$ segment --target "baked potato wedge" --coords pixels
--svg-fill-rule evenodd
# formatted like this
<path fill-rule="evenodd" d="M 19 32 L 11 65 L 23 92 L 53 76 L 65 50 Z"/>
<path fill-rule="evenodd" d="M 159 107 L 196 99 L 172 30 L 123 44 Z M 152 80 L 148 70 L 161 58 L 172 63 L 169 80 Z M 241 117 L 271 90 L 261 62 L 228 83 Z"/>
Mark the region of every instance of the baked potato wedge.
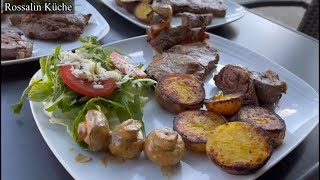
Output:
<path fill-rule="evenodd" d="M 212 112 L 205 111 L 199 110 L 193 110 L 189 111 L 185 111 L 181 113 L 174 117 L 173 124 L 173 129 L 180 134 L 185 144 L 185 147 L 191 151 L 205 153 L 206 149 L 207 137 L 211 131 L 215 129 L 218 126 L 223 124 L 227 122 L 225 118 Z"/>
<path fill-rule="evenodd" d="M 209 136 L 206 146 L 206 151 L 208 158 L 212 160 L 215 164 L 223 170 L 229 173 L 238 175 L 243 174 L 249 174 L 253 173 L 265 165 L 271 156 L 273 149 L 269 136 L 268 137 L 267 132 L 260 128 L 248 123 L 242 122 L 230 122 L 219 126 L 215 128 Z"/>
<path fill-rule="evenodd" d="M 133 14 L 138 4 L 140 4 L 139 0 L 116 0 L 116 2 L 119 1 L 119 4 L 118 5 L 122 7 L 128 11 L 129 13 Z"/>
<path fill-rule="evenodd" d="M 134 12 L 135 17 L 140 20 L 144 22 L 149 23 L 152 21 L 153 17 L 153 10 L 150 4 L 141 2 L 142 3 L 137 3 L 139 4 L 135 7 Z"/>
<path fill-rule="evenodd" d="M 155 95 L 158 102 L 162 107 L 170 112 L 175 113 L 179 113 L 188 110 L 199 110 L 202 106 L 205 95 L 204 84 L 194 76 L 190 74 L 182 74 L 174 73 L 172 74 L 164 75 L 159 79 L 157 84 L 155 88 Z"/>
<path fill-rule="evenodd" d="M 153 4 L 152 3 L 152 7 L 154 11 L 155 12 L 161 16 L 165 18 L 170 19 L 172 17 L 173 13 L 172 6 L 169 4 L 162 2 L 158 2 Z"/>
<path fill-rule="evenodd" d="M 222 91 L 219 91 L 218 95 L 215 96 L 209 99 L 204 100 L 204 105 L 206 106 L 207 110 L 226 117 L 227 118 L 233 117 L 239 111 L 241 107 L 241 94 L 239 94 L 237 93 L 224 95 Z"/>
<path fill-rule="evenodd" d="M 241 108 L 237 115 L 235 119 L 244 122 L 250 123 L 263 129 L 268 132 L 269 135 L 272 141 L 274 148 L 276 148 L 281 145 L 283 140 L 285 136 L 286 126 L 284 121 L 280 116 L 273 112 L 269 110 L 262 107 L 254 106 L 246 106 Z"/>

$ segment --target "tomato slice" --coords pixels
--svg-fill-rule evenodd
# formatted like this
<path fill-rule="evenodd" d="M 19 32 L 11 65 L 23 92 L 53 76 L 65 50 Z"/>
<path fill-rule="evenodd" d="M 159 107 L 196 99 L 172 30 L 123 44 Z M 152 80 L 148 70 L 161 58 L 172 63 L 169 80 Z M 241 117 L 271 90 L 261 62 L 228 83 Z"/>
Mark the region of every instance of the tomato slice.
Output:
<path fill-rule="evenodd" d="M 104 88 L 99 89 L 95 89 L 92 85 L 92 83 L 86 80 L 80 79 L 79 79 L 72 74 L 71 71 L 72 65 L 67 65 L 69 66 L 61 66 L 60 69 L 60 74 L 62 79 L 67 86 L 78 93 L 89 97 L 98 97 L 98 96 L 102 97 L 107 96 L 113 93 L 117 88 L 116 82 L 113 80 L 109 80 L 99 81 L 100 83 Z"/>
<path fill-rule="evenodd" d="M 118 53 L 114 52 L 113 51 L 110 55 L 111 61 L 114 66 L 123 73 L 126 74 L 127 74 L 132 71 L 133 71 L 138 78 L 144 78 L 148 75 L 141 70 L 133 67 L 125 60 L 125 56 L 122 55 Z"/>

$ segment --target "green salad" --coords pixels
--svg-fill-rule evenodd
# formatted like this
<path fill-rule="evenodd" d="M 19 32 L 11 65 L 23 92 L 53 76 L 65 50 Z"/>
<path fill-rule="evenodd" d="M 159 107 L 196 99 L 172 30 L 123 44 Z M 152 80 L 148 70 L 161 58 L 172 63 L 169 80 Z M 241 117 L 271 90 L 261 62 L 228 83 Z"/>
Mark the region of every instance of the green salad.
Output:
<path fill-rule="evenodd" d="M 32 78 L 30 84 L 24 91 L 19 102 L 12 106 L 13 112 L 19 114 L 21 111 L 25 97 L 31 101 L 43 103 L 44 111 L 50 118 L 50 122 L 66 126 L 67 130 L 79 145 L 86 148 L 88 144 L 78 140 L 78 136 L 77 129 L 79 124 L 85 120 L 85 115 L 88 110 L 98 110 L 105 114 L 111 128 L 120 123 L 128 119 L 132 119 L 139 120 L 142 124 L 142 132 L 145 137 L 145 130 L 143 120 L 143 107 L 147 100 L 146 94 L 157 82 L 148 78 L 142 70 L 143 64 L 141 64 L 137 67 L 134 67 L 127 62 L 131 58 L 120 50 L 115 48 L 109 47 L 102 48 L 95 37 L 88 37 L 85 39 L 79 39 L 82 43 L 82 47 L 73 51 L 62 51 L 60 46 L 57 47 L 52 55 L 40 59 L 41 75 Z"/>

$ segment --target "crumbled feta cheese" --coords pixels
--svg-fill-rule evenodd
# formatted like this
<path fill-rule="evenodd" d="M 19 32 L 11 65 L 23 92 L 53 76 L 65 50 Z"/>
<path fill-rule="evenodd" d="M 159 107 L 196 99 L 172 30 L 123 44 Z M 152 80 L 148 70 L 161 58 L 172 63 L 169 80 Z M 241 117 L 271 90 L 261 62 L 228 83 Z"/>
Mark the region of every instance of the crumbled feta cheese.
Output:
<path fill-rule="evenodd" d="M 96 84 L 98 85 L 93 85 L 93 88 L 98 89 L 103 89 L 105 87 L 102 85 L 100 85 Z"/>
<path fill-rule="evenodd" d="M 89 81 L 90 82 L 96 82 L 105 80 L 109 79 L 113 79 L 117 81 L 120 81 L 122 76 L 120 72 L 116 70 L 114 71 L 109 71 L 101 66 L 101 64 L 99 61 L 98 63 L 94 61 L 90 58 L 90 54 L 82 50 L 77 49 L 74 53 L 70 51 L 62 51 L 59 56 L 60 62 L 59 66 L 72 65 L 71 72 L 74 76 L 80 79 L 85 79 Z M 104 87 L 99 84 L 93 84 L 93 86 L 96 85 L 94 88 L 98 89 Z"/>

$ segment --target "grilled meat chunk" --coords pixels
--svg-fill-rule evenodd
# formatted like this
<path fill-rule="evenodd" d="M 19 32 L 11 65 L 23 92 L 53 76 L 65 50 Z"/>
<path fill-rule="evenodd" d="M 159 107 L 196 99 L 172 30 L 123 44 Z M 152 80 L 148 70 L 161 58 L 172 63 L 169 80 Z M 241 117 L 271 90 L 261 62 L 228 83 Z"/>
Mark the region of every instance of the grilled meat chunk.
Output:
<path fill-rule="evenodd" d="M 173 14 L 181 13 L 184 12 L 188 12 L 198 14 L 212 13 L 215 17 L 223 17 L 226 15 L 226 11 L 227 7 L 224 1 L 225 0 L 160 0 L 163 2 L 167 3 L 171 5 L 173 10 Z"/>
<path fill-rule="evenodd" d="M 64 40 L 69 41 L 77 39 L 81 35 L 91 16 L 91 14 L 83 15 L 78 13 L 72 14 L 40 14 L 31 13 L 27 14 L 16 14 L 10 16 L 10 20 L 13 25 L 17 26 L 24 32 L 27 37 L 31 38 L 49 40 Z"/>
<path fill-rule="evenodd" d="M 286 93 L 287 89 L 287 85 L 286 82 L 280 80 L 278 74 L 270 70 L 267 71 L 263 73 L 256 72 L 252 72 L 250 73 L 251 77 L 253 80 L 255 87 L 256 94 L 260 105 L 271 104 L 277 104 L 281 97 L 282 97 L 282 93 Z"/>
<path fill-rule="evenodd" d="M 148 75 L 156 80 L 157 80 L 164 75 L 172 73 L 176 73 L 191 74 L 195 76 L 199 79 L 202 79 L 208 72 L 214 68 L 215 64 L 218 64 L 219 58 L 218 51 L 204 42 L 198 42 L 189 44 L 181 45 L 177 45 L 171 48 L 167 51 L 161 54 L 153 56 L 153 62 L 149 65 L 148 70 Z"/>
<path fill-rule="evenodd" d="M 1 29 L 1 60 L 19 59 L 24 58 L 30 57 L 32 53 L 33 45 L 32 43 L 25 40 L 21 38 L 22 33 L 7 29 Z"/>
<path fill-rule="evenodd" d="M 196 14 L 186 12 L 177 14 L 178 15 L 181 17 L 182 22 L 182 26 L 186 26 L 190 25 L 193 28 L 199 27 L 206 26 L 210 24 L 213 18 L 213 15 L 211 14 Z"/>
<path fill-rule="evenodd" d="M 159 27 L 153 27 L 147 30 L 148 40 L 149 44 L 159 52 L 162 52 L 178 44 L 186 44 L 196 42 L 201 42 L 209 38 L 208 34 L 205 33 L 206 29 L 204 27 L 199 31 L 195 31 L 189 26 L 184 26 L 170 27 L 170 21 L 165 21 L 167 22 L 162 22 Z"/>
<path fill-rule="evenodd" d="M 223 93 L 227 94 L 236 93 L 241 93 L 242 95 L 241 97 L 242 105 L 258 105 L 258 99 L 256 94 L 253 80 L 250 78 L 250 74 L 248 70 L 239 66 L 233 65 L 226 65 L 226 66 L 222 68 L 218 74 L 214 76 L 214 80 L 217 87 L 223 91 Z"/>

